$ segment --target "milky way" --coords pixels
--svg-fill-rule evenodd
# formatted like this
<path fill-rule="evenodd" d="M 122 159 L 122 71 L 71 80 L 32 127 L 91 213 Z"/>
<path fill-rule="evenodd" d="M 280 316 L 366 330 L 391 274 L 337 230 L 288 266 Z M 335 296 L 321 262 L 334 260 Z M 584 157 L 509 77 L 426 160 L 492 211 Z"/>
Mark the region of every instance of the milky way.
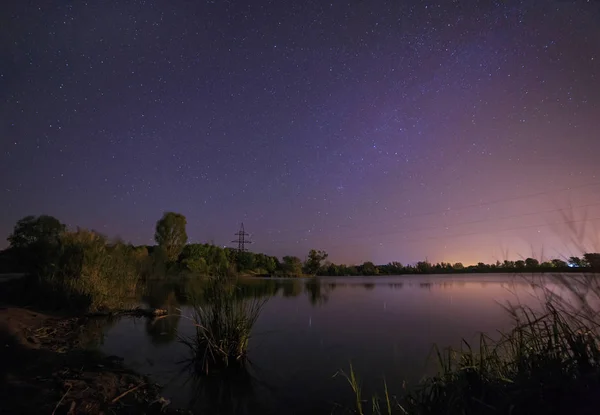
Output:
<path fill-rule="evenodd" d="M 254 251 L 304 256 L 309 248 L 327 249 L 332 260 L 346 263 L 429 260 L 474 262 L 528 256 L 568 255 L 576 249 L 570 241 L 574 228 L 584 225 L 592 245 L 600 216 L 600 3 L 581 1 L 388 1 L 325 2 L 321 1 L 224 1 L 40 2 L 7 1 L 0 20 L 0 235 L 8 235 L 17 219 L 28 214 L 52 214 L 71 226 L 83 226 L 142 245 L 152 242 L 155 221 L 168 209 L 187 215 L 189 239 L 228 245 L 242 220 L 254 239 Z"/>

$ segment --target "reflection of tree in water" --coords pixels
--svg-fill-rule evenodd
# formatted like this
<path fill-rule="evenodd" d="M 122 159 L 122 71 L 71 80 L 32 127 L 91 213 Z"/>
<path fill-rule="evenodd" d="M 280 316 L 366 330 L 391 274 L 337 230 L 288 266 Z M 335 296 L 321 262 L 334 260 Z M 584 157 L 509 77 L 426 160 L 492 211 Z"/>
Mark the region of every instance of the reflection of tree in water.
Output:
<path fill-rule="evenodd" d="M 282 283 L 283 287 L 283 297 L 296 297 L 302 293 L 303 289 L 303 281 L 297 279 L 293 280 L 289 280 Z"/>
<path fill-rule="evenodd" d="M 430 290 L 432 290 L 431 289 L 433 285 L 431 282 L 422 282 L 420 283 L 419 284 L 420 288 L 424 288 Z"/>
<path fill-rule="evenodd" d="M 399 283 L 392 283 L 388 284 L 389 287 L 393 289 L 402 289 L 404 285 L 405 284 L 401 282 Z"/>
<path fill-rule="evenodd" d="M 375 288 L 375 284 L 373 283 L 365 283 L 364 282 L 363 287 L 368 290 L 373 290 Z"/>
<path fill-rule="evenodd" d="M 305 287 L 306 292 L 312 305 L 321 305 L 325 303 L 329 300 L 329 294 L 332 289 L 325 286 L 317 279 L 313 279 L 306 282 Z"/>
<path fill-rule="evenodd" d="M 256 280 L 246 279 L 244 280 L 238 280 L 235 284 L 236 291 L 240 298 L 256 298 L 271 297 L 275 296 L 282 287 L 281 283 L 273 279 L 266 279 Z"/>

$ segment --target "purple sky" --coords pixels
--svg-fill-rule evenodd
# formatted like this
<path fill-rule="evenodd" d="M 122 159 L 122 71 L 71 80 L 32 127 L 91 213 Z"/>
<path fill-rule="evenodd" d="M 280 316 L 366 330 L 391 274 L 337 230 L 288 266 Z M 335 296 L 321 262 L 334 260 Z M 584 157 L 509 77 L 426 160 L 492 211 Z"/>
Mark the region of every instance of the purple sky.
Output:
<path fill-rule="evenodd" d="M 8 235 L 17 219 L 29 214 L 52 214 L 71 226 L 87 227 L 140 244 L 152 243 L 155 223 L 166 209 L 186 215 L 190 240 L 229 244 L 242 221 L 253 237 L 255 251 L 303 256 L 311 248 L 328 250 L 331 260 L 346 263 L 431 260 L 472 262 L 529 256 L 546 257 L 576 253 L 568 225 L 585 226 L 588 235 L 575 238 L 592 251 L 600 219 L 600 2 L 572 1 L 325 1 L 162 1 L 102 2 L 62 1 L 30 2 L 7 0 L 0 18 L 0 235 Z M 558 209 L 573 206 L 566 217 Z"/>

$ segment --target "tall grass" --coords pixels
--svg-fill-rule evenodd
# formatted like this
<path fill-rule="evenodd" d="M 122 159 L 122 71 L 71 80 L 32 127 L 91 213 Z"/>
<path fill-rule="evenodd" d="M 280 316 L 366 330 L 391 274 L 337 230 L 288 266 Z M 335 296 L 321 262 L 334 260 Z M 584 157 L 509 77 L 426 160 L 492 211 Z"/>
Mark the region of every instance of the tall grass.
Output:
<path fill-rule="evenodd" d="M 554 294 L 549 296 L 541 312 L 534 312 L 531 308 L 519 307 L 506 308 L 516 322 L 513 329 L 500 335 L 499 339 L 494 340 L 482 334 L 477 345 L 471 345 L 464 339 L 459 349 L 435 349 L 439 370 L 436 375 L 423 380 L 421 384 L 403 396 L 399 402 L 392 402 L 386 389 L 383 409 L 379 400 L 373 399 L 369 409 L 362 400 L 360 386 L 352 369 L 346 377 L 356 396 L 356 413 L 433 415 L 476 414 L 532 414 L 597 413 L 600 402 L 600 335 L 598 320 L 590 317 L 589 303 L 586 307 L 566 307 L 564 297 L 558 300 Z"/>
<path fill-rule="evenodd" d="M 213 278 L 203 290 L 202 297 L 197 294 L 191 294 L 190 299 L 193 310 L 191 318 L 195 331 L 194 335 L 180 340 L 192 351 L 192 359 L 198 372 L 207 374 L 224 369 L 240 367 L 245 365 L 252 329 L 261 312 L 266 300 L 255 298 L 241 298 L 236 292 L 235 286 L 229 284 L 222 278 Z"/>
<path fill-rule="evenodd" d="M 134 248 L 119 242 L 111 244 L 107 242 L 106 238 L 94 232 L 81 229 L 75 232 L 69 232 L 62 234 L 56 256 L 50 268 L 52 272 L 47 272 L 39 276 L 39 281 L 53 298 L 62 302 L 61 307 L 83 308 L 92 311 L 104 309 L 121 307 L 133 299 L 144 268 L 147 267 L 148 254 L 145 248 Z"/>

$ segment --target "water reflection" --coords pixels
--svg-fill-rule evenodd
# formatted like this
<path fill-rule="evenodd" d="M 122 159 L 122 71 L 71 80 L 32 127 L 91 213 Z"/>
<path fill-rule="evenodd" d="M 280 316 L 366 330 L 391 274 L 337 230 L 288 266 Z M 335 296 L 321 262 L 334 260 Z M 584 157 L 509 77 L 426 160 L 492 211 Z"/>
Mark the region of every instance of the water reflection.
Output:
<path fill-rule="evenodd" d="M 462 337 L 472 340 L 481 332 L 494 333 L 511 325 L 510 318 L 498 303 L 524 301 L 533 304 L 538 301 L 531 293 L 532 281 L 512 276 L 493 275 L 456 277 L 425 276 L 288 279 L 265 278 L 243 279 L 232 282 L 227 288 L 242 299 L 270 298 L 258 321 L 251 340 L 249 358 L 253 364 L 248 370 L 198 378 L 185 370 L 178 381 L 173 380 L 188 352 L 177 340 L 178 336 L 192 335 L 193 327 L 185 316 L 190 314 L 189 295 L 203 296 L 205 282 L 199 278 L 150 282 L 139 299 L 147 306 L 168 309 L 170 317 L 133 324 L 125 318 L 108 328 L 103 348 L 106 353 L 124 356 L 126 362 L 166 387 L 163 394 L 173 402 L 173 406 L 192 410 L 196 413 L 287 413 L 291 407 L 297 414 L 330 413 L 333 402 L 346 403 L 348 396 L 346 383 L 332 379 L 332 375 L 351 361 L 367 385 L 380 385 L 382 376 L 386 376 L 390 390 L 401 391 L 404 384 L 415 385 L 434 365 L 426 364 L 432 345 L 458 346 Z M 276 390 L 265 385 L 276 385 Z"/>

